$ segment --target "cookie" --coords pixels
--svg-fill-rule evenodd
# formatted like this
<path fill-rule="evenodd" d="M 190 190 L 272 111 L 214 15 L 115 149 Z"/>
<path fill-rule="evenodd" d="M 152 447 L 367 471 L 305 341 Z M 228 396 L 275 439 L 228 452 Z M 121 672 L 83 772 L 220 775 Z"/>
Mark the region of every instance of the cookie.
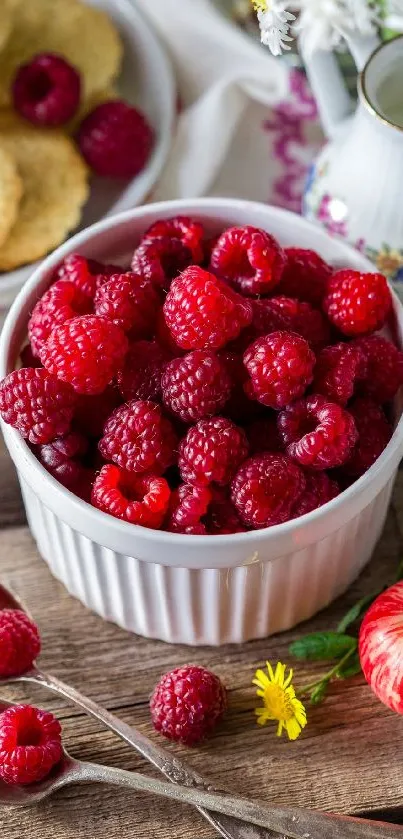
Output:
<path fill-rule="evenodd" d="M 1 51 L 9 39 L 13 26 L 15 13 L 20 0 L 0 0 L 0 51 Z"/>
<path fill-rule="evenodd" d="M 0 108 L 11 103 L 11 84 L 18 67 L 40 53 L 47 52 L 60 54 L 65 58 L 81 73 L 83 102 L 89 99 L 97 92 L 106 89 L 119 72 L 122 56 L 122 45 L 118 34 L 108 15 L 104 12 L 91 6 L 87 6 L 78 0 L 23 0 L 15 17 L 11 36 L 0 53 Z"/>
<path fill-rule="evenodd" d="M 16 163 L 11 153 L 4 147 L 0 144 L 0 246 L 5 242 L 16 220 L 23 189 L 22 181 L 18 173 Z"/>
<path fill-rule="evenodd" d="M 0 115 L 0 146 L 14 157 L 18 173 L 22 181 L 23 192 L 20 202 L 16 219 L 5 242 L 0 246 L 0 270 L 6 271 L 34 261 L 42 257 L 62 242 L 70 231 L 76 227 L 80 219 L 81 209 L 88 196 L 88 171 L 72 140 L 59 131 L 34 128 L 8 115 L 7 120 Z"/>

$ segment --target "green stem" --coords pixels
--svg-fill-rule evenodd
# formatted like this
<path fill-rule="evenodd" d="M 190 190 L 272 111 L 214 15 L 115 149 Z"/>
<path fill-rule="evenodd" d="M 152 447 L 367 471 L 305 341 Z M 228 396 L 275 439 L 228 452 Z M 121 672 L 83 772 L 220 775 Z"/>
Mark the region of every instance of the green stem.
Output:
<path fill-rule="evenodd" d="M 297 693 L 303 696 L 308 693 L 309 693 L 320 684 L 327 683 L 336 675 L 339 670 L 349 659 L 356 651 L 356 647 L 354 647 L 345 654 L 343 658 L 341 658 L 333 668 L 320 679 L 299 689 L 298 689 Z"/>

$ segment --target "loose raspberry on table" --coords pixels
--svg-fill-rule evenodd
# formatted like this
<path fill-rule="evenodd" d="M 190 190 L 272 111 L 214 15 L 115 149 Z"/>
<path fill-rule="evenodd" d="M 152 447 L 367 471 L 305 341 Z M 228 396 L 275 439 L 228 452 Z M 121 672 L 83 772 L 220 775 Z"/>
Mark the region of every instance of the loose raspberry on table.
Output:
<path fill-rule="evenodd" d="M 220 412 L 229 398 L 231 390 L 231 381 L 226 367 L 222 360 L 214 353 L 206 350 L 197 350 L 180 358 L 174 359 L 166 364 L 163 372 L 161 381 L 163 401 L 167 408 L 184 422 L 191 423 L 214 415 Z"/>
<path fill-rule="evenodd" d="M 149 528 L 159 529 L 163 522 L 168 508 L 171 492 L 167 481 L 163 478 L 153 475 L 138 475 L 113 465 L 105 465 L 96 478 L 93 487 L 91 500 L 93 505 L 104 512 L 127 522 Z"/>
<path fill-rule="evenodd" d="M 155 729 L 169 739 L 177 741 L 192 747 L 209 735 L 221 720 L 227 708 L 227 696 L 225 688 L 217 676 L 211 672 L 199 666 L 189 665 L 176 669 L 162 676 L 153 693 L 150 703 L 151 717 Z"/>
<path fill-rule="evenodd" d="M 160 406 L 152 401 L 136 400 L 127 403 L 116 409 L 105 424 L 104 434 L 99 443 L 99 449 L 105 460 L 111 461 L 122 468 L 135 473 L 150 473 L 161 474 L 165 472 L 167 468 L 175 462 L 178 444 L 177 437 L 171 422 L 164 416 Z"/>
<path fill-rule="evenodd" d="M 326 347 L 318 352 L 312 388 L 314 392 L 327 397 L 329 401 L 345 406 L 352 397 L 358 382 L 365 375 L 366 363 L 364 354 L 355 343 L 341 343 Z"/>
<path fill-rule="evenodd" d="M 36 625 L 25 612 L 17 609 L 1 609 L 0 614 L 0 677 L 5 678 L 21 675 L 29 670 L 40 653 L 41 647 L 40 635 Z"/>
<path fill-rule="evenodd" d="M 37 356 L 49 337 L 52 330 L 56 325 L 61 325 L 77 316 L 90 313 L 92 308 L 92 300 L 71 282 L 60 280 L 53 284 L 37 303 L 34 308 L 28 324 L 28 333 L 33 353 Z"/>
<path fill-rule="evenodd" d="M 231 499 L 242 522 L 246 525 L 255 529 L 264 528 L 288 521 L 292 516 L 292 509 L 305 487 L 305 478 L 303 472 L 287 455 L 267 452 L 252 457 L 245 461 L 236 474 L 231 487 Z"/>
<path fill-rule="evenodd" d="M 38 126 L 57 126 L 62 125 L 69 121 L 77 111 L 80 101 L 81 82 L 79 74 L 72 65 L 59 55 L 43 53 L 34 57 L 27 63 L 20 66 L 15 76 L 12 86 L 13 103 L 16 111 L 28 121 Z"/>
<path fill-rule="evenodd" d="M 196 266 L 192 266 L 187 269 L 172 283 L 164 304 L 165 319 L 176 343 L 184 349 L 219 349 L 238 336 L 244 327 L 248 326 L 252 319 L 252 307 L 250 302 L 235 292 L 227 285 L 210 273 Z"/>
<path fill-rule="evenodd" d="M 9 707 L 0 714 L 0 778 L 6 783 L 12 785 L 26 785 L 39 782 L 49 775 L 53 767 L 59 763 L 63 755 L 61 739 L 61 727 L 58 721 L 51 713 L 43 711 L 28 705 L 16 705 Z"/>
<path fill-rule="evenodd" d="M 134 340 L 144 338 L 151 337 L 160 301 L 159 296 L 150 281 L 132 272 L 113 274 L 96 292 L 94 302 L 94 308 L 95 314 L 110 319 Z"/>
<path fill-rule="evenodd" d="M 229 484 L 239 465 L 246 459 L 249 449 L 248 442 L 244 431 L 229 420 L 223 417 L 201 420 L 194 426 L 190 428 L 180 444 L 178 464 L 181 476 L 184 482 L 197 485 L 208 485 L 213 482 L 223 486 Z"/>
<path fill-rule="evenodd" d="M 378 458 L 386 447 L 392 437 L 392 428 L 381 406 L 376 403 L 371 399 L 366 397 L 358 397 L 349 404 L 348 410 L 353 417 L 358 433 L 358 440 L 350 458 L 343 466 L 343 474 L 358 478 L 368 470 Z"/>
<path fill-rule="evenodd" d="M 143 114 L 137 109 L 120 100 L 106 101 L 99 105 L 85 117 L 80 126 L 77 137 L 77 141 L 82 154 L 87 163 L 98 175 L 114 178 L 134 178 L 145 166 L 149 159 L 154 142 L 154 132 Z"/>
<path fill-rule="evenodd" d="M 180 238 L 171 238 L 167 236 L 143 240 L 134 252 L 131 264 L 132 270 L 147 279 L 156 289 L 168 291 L 173 280 L 179 276 L 192 262 L 192 254 L 190 248 L 183 243 Z"/>
<path fill-rule="evenodd" d="M 22 368 L 9 374 L 0 384 L 0 413 L 4 421 L 19 431 L 21 435 L 35 445 L 46 444 L 67 433 L 70 427 L 71 422 L 77 397 L 70 385 L 58 380 L 42 368 Z"/>
<path fill-rule="evenodd" d="M 204 258 L 204 249 L 203 245 L 204 231 L 203 225 L 195 220 L 186 216 L 178 216 L 173 218 L 161 219 L 155 222 L 146 232 L 142 238 L 141 242 L 167 237 L 173 239 L 179 239 L 185 247 L 190 250 L 193 264 L 200 264 Z"/>
<path fill-rule="evenodd" d="M 362 394 L 369 396 L 379 403 L 384 403 L 392 400 L 403 383 L 403 353 L 388 340 L 380 335 L 375 335 L 359 338 L 354 341 L 354 346 L 360 349 L 365 358 L 365 370 L 358 388 Z"/>
<path fill-rule="evenodd" d="M 212 487 L 212 500 L 209 506 L 207 514 L 205 518 L 206 529 L 208 535 L 227 535 L 237 533 L 246 532 L 246 527 L 242 524 L 235 508 L 227 494 L 227 488 Z"/>
<path fill-rule="evenodd" d="M 81 458 L 88 452 L 88 441 L 82 434 L 72 431 L 64 437 L 58 438 L 53 442 L 39 447 L 37 451 L 37 455 L 40 462 L 50 474 L 60 482 L 65 487 L 73 491 L 80 491 L 80 485 L 85 486 L 88 482 L 87 470 L 83 464 Z"/>
<path fill-rule="evenodd" d="M 102 435 L 104 426 L 107 420 L 115 409 L 122 404 L 122 397 L 117 387 L 113 384 L 108 386 L 101 394 L 91 396 L 79 394 L 74 414 L 74 426 L 84 435 L 91 438 L 98 438 Z"/>
<path fill-rule="evenodd" d="M 170 357 L 166 351 L 154 341 L 144 341 L 133 342 L 130 346 L 122 370 L 118 373 L 117 381 L 121 394 L 126 401 L 134 399 L 159 401 L 161 397 L 161 381 L 163 371 Z"/>
<path fill-rule="evenodd" d="M 340 488 L 337 482 L 329 477 L 325 472 L 307 472 L 305 474 L 306 485 L 304 490 L 293 508 L 293 518 L 299 517 L 315 510 L 327 503 L 334 498 L 340 493 Z"/>
<path fill-rule="evenodd" d="M 303 395 L 308 386 L 312 382 L 315 362 L 315 356 L 305 339 L 295 333 L 283 331 L 278 331 L 257 339 L 246 351 L 244 355 L 244 364 L 250 377 L 245 386 L 245 390 L 250 399 L 255 399 L 269 407 L 279 409 L 284 407 L 294 400 Z"/>
<path fill-rule="evenodd" d="M 60 380 L 69 383 L 77 393 L 91 395 L 100 394 L 112 380 L 122 366 L 128 347 L 128 341 L 123 331 L 109 319 L 95 315 L 83 315 L 54 328 L 47 342 L 40 350 L 40 359 L 46 369 Z"/>
<path fill-rule="evenodd" d="M 245 429 L 249 444 L 251 454 L 258 454 L 266 451 L 273 452 L 278 452 L 283 451 L 284 447 L 277 428 L 277 413 L 273 412 L 261 418 L 253 420 Z"/>
<path fill-rule="evenodd" d="M 276 290 L 278 294 L 308 302 L 315 306 L 320 305 L 325 295 L 328 282 L 334 270 L 314 251 L 300 248 L 285 248 L 286 262 L 279 285 Z"/>
<path fill-rule="evenodd" d="M 110 275 L 121 272 L 122 269 L 115 265 L 104 264 L 92 259 L 88 259 L 76 253 L 72 253 L 65 258 L 55 271 L 54 280 L 65 280 L 73 284 L 82 292 L 92 299 L 95 295 L 97 288 L 105 282 Z"/>
<path fill-rule="evenodd" d="M 284 252 L 274 237 L 263 230 L 250 226 L 229 228 L 222 233 L 213 249 L 211 256 L 211 268 L 217 275 L 231 282 L 242 294 L 250 295 L 269 294 L 280 280 L 286 261 Z"/>
<path fill-rule="evenodd" d="M 309 303 L 285 297 L 273 297 L 273 298 L 253 301 L 253 322 L 252 327 L 256 333 L 256 337 L 265 335 L 278 330 L 290 331 L 302 336 L 315 351 L 330 343 L 331 336 L 330 327 L 324 316 L 319 310 L 312 307 Z"/>
<path fill-rule="evenodd" d="M 167 531 L 191 535 L 203 535 L 207 533 L 205 523 L 201 520 L 206 516 L 212 497 L 212 493 L 210 488 L 203 486 L 195 486 L 183 483 L 179 485 L 172 493 L 165 528 Z"/>
<path fill-rule="evenodd" d="M 325 297 L 323 301 L 323 308 L 329 319 L 342 333 L 348 336 L 354 336 L 365 335 L 375 331 L 383 326 L 391 309 L 392 301 L 391 294 L 385 277 L 378 273 L 362 273 L 346 268 L 335 273 L 329 280 Z"/>
<path fill-rule="evenodd" d="M 328 401 L 322 395 L 314 395 L 294 403 L 279 414 L 278 421 L 279 434 L 282 438 L 289 456 L 302 466 L 322 470 L 340 466 L 348 460 L 358 439 L 358 434 L 353 417 L 339 405 Z"/>

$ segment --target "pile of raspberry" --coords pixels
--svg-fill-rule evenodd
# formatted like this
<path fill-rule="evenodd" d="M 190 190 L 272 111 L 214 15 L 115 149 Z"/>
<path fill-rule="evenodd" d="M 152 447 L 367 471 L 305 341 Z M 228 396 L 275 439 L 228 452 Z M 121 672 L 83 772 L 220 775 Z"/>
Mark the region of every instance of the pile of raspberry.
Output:
<path fill-rule="evenodd" d="M 66 488 L 104 512 L 132 524 L 183 534 L 210 535 L 237 533 L 287 522 L 328 503 L 371 467 L 387 445 L 392 433 L 392 401 L 403 382 L 403 353 L 380 332 L 392 316 L 391 293 L 382 274 L 333 269 L 315 251 L 282 247 L 268 232 L 248 226 L 228 228 L 211 240 L 200 222 L 184 216 L 156 221 L 138 243 L 129 268 L 103 264 L 76 254 L 69 255 L 52 275 L 49 288 L 33 308 L 28 327 L 29 344 L 21 352 L 21 368 L 8 375 L 0 385 L 0 409 L 3 419 L 21 432 L 46 470 Z"/>

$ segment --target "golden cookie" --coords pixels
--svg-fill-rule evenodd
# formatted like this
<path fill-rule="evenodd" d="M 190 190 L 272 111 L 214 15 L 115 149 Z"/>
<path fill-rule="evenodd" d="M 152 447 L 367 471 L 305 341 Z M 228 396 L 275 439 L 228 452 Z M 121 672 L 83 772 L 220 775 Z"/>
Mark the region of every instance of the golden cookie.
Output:
<path fill-rule="evenodd" d="M 10 270 L 41 258 L 64 240 L 68 233 L 76 227 L 80 219 L 81 209 L 88 196 L 88 171 L 73 142 L 59 131 L 38 129 L 14 119 L 14 124 L 9 115 L 7 125 L 0 125 L 0 145 L 14 157 L 23 186 L 23 192 L 16 220 L 0 250 L 0 270 Z"/>
<path fill-rule="evenodd" d="M 39 53 L 48 52 L 59 53 L 81 72 L 82 82 L 82 95 L 84 101 L 93 96 L 95 92 L 105 89 L 119 73 L 122 55 L 122 45 L 117 31 L 106 13 L 93 7 L 85 5 L 78 0 L 23 0 L 14 19 L 12 35 L 0 55 L 0 107 L 11 103 L 10 85 L 18 67 Z"/>
<path fill-rule="evenodd" d="M 0 0 L 0 49 L 1 51 L 8 40 L 13 27 L 15 11 L 20 0 Z"/>
<path fill-rule="evenodd" d="M 22 181 L 18 173 L 16 164 L 10 152 L 0 144 L 0 247 L 5 241 L 16 220 L 23 189 L 22 185 Z"/>

